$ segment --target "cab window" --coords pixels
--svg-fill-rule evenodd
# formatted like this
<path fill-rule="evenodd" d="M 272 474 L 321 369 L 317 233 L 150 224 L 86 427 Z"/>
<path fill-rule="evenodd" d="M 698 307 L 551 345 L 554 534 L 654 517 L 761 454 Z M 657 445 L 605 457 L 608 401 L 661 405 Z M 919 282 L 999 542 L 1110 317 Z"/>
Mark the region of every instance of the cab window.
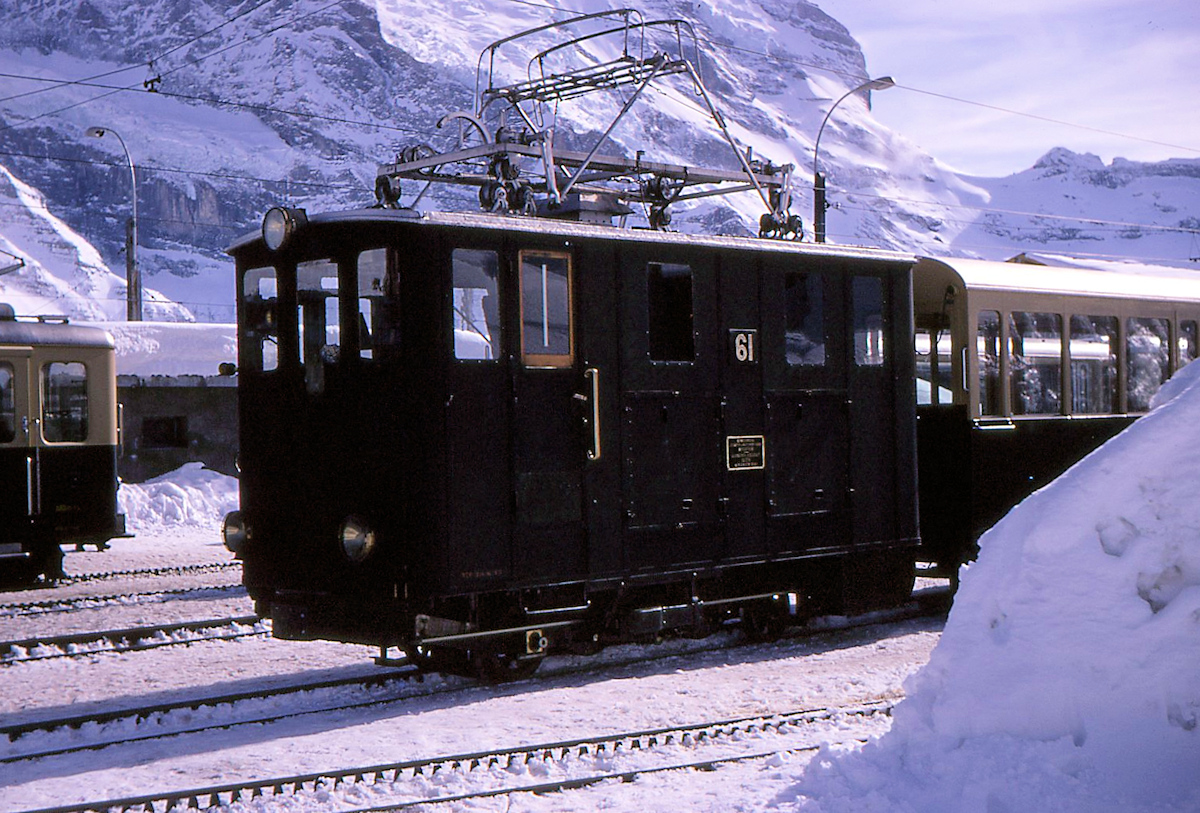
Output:
<path fill-rule="evenodd" d="M 648 322 L 649 330 L 649 356 L 652 361 L 691 362 L 695 357 L 692 271 L 689 265 L 668 263 L 649 263 L 647 267 Z"/>
<path fill-rule="evenodd" d="M 359 356 L 364 359 L 370 360 L 376 357 L 376 345 L 383 341 L 380 328 L 384 321 L 384 308 L 387 289 L 387 249 L 380 248 L 361 252 L 358 257 L 357 266 L 357 321 Z"/>
<path fill-rule="evenodd" d="M 884 365 L 886 351 L 883 318 L 883 280 L 875 277 L 856 276 L 853 280 L 854 358 L 856 365 L 871 367 Z"/>
<path fill-rule="evenodd" d="M 275 268 L 267 267 L 248 269 L 243 276 L 242 291 L 242 313 L 241 348 L 244 360 L 243 364 L 254 371 L 269 372 L 277 369 L 279 360 L 278 345 L 278 289 Z"/>
<path fill-rule="evenodd" d="M 296 269 L 297 281 L 299 340 L 302 366 L 305 372 L 306 387 L 311 394 L 324 391 L 324 366 L 339 362 L 341 343 L 341 329 L 339 315 L 338 284 L 338 267 L 332 260 L 323 259 L 298 263 Z"/>
<path fill-rule="evenodd" d="M 521 251 L 520 256 L 522 332 L 521 341 L 523 363 L 530 367 L 569 367 L 573 364 L 571 260 L 569 255 L 557 252 Z"/>
<path fill-rule="evenodd" d="M 42 367 L 42 430 L 44 439 L 48 442 L 83 442 L 88 438 L 88 405 L 87 368 L 82 362 L 49 362 Z"/>
<path fill-rule="evenodd" d="M 826 353 L 823 299 L 823 275 L 818 273 L 789 273 L 785 275 L 784 292 L 785 318 L 785 355 L 788 366 L 823 366 L 826 362 Z"/>
<path fill-rule="evenodd" d="M 452 254 L 453 277 L 451 322 L 454 357 L 461 360 L 497 360 L 501 354 L 501 336 L 499 294 L 499 258 L 496 252 L 487 250 L 455 249 Z M 537 341 L 532 344 L 537 350 Z"/>

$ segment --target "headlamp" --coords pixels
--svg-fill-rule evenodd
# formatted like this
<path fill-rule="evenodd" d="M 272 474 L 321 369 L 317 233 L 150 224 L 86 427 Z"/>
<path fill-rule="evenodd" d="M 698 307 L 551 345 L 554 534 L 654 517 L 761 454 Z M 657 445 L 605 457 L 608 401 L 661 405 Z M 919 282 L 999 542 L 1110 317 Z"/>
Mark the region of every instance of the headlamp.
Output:
<path fill-rule="evenodd" d="M 343 552 L 351 562 L 359 563 L 365 560 L 372 552 L 376 545 L 376 532 L 359 518 L 351 516 L 346 518 L 342 523 L 339 534 L 339 538 Z"/>
<path fill-rule="evenodd" d="M 295 232 L 299 228 L 307 223 L 307 217 L 304 209 L 300 209 L 281 207 L 274 207 L 267 211 L 263 218 L 262 233 L 264 242 L 269 250 L 276 251 L 286 243 Z"/>

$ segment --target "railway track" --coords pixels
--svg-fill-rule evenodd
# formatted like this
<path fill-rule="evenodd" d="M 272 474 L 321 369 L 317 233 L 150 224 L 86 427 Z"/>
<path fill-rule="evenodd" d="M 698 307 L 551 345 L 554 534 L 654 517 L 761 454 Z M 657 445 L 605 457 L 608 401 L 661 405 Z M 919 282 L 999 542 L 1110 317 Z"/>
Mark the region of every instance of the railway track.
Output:
<path fill-rule="evenodd" d="M 0 737 L 6 738 L 10 745 L 0 764 L 93 751 L 126 744 L 253 724 L 265 724 L 308 715 L 367 708 L 387 703 L 467 690 L 477 685 L 464 678 L 435 678 L 433 683 L 425 685 L 425 675 L 414 667 L 399 667 L 391 672 L 256 689 L 215 696 L 186 698 L 175 702 L 29 722 L 0 728 Z M 677 646 L 664 645 L 602 662 L 587 657 L 577 661 L 563 659 L 544 668 L 537 679 L 606 672 L 644 663 L 746 646 L 746 642 L 732 635 L 717 635 L 703 641 L 676 641 Z M 886 614 L 877 613 L 836 626 L 824 624 L 794 630 L 785 637 L 797 639 L 941 614 L 942 610 L 937 592 L 903 609 Z M 334 691 L 325 702 L 311 702 L 280 710 L 276 703 L 258 704 L 281 697 Z M 336 695 L 336 690 L 357 686 L 371 691 L 364 697 L 360 693 L 349 698 Z M 419 684 L 399 693 L 389 686 Z"/>
<path fill-rule="evenodd" d="M 326 805 L 339 789 L 369 787 L 372 798 L 382 803 L 354 809 L 337 803 L 337 809 L 364 813 L 525 793 L 544 793 L 574 789 L 615 779 L 628 780 L 643 774 L 672 770 L 709 769 L 728 762 L 763 759 L 783 751 L 815 750 L 828 741 L 827 734 L 850 718 L 889 717 L 893 704 L 882 700 L 853 706 L 801 710 L 586 737 L 572 740 L 458 754 L 270 778 L 39 809 L 28 813 L 86 813 L 90 811 L 152 811 L 224 809 L 239 802 L 267 798 L 288 802 L 318 801 Z M 751 735 L 772 733 L 798 735 L 809 732 L 812 742 L 772 742 L 785 746 L 753 751 L 735 740 Z M 431 797 L 424 780 L 442 773 L 475 776 L 464 790 Z M 718 743 L 738 746 L 695 758 L 703 748 Z M 622 770 L 612 770 L 623 758 L 632 765 Z M 548 781 L 534 781 L 553 773 L 561 775 Z M 535 773 L 526 767 L 541 766 Z"/>
<path fill-rule="evenodd" d="M 0 602 L 0 618 L 13 618 L 102 608 L 108 606 L 126 606 L 155 603 L 185 598 L 235 598 L 245 596 L 247 590 L 240 584 L 210 585 L 172 589 L 140 591 L 102 595 L 90 595 L 47 599 L 28 602 Z"/>
<path fill-rule="evenodd" d="M 83 657 L 101 653 L 137 651 L 192 643 L 208 640 L 228 640 L 245 637 L 266 635 L 270 632 L 269 624 L 255 614 L 150 626 L 76 633 L 58 636 L 45 636 L 0 642 L 0 666 L 59 658 Z"/>
<path fill-rule="evenodd" d="M 175 576 L 217 572 L 241 568 L 241 562 L 234 561 L 230 562 L 216 562 L 188 565 L 167 566 L 155 568 L 136 569 L 121 571 L 108 571 L 65 576 L 57 581 L 59 585 L 63 586 L 100 581 L 149 577 Z"/>
<path fill-rule="evenodd" d="M 398 698 L 392 695 L 377 693 L 364 698 L 360 695 L 348 702 L 322 703 L 310 708 L 301 708 L 290 712 L 245 710 L 234 718 L 221 716 L 223 707 L 229 708 L 282 697 L 333 691 L 349 687 L 364 690 L 385 689 L 392 684 L 408 682 L 421 677 L 416 670 L 396 670 L 383 674 L 361 675 L 249 690 L 219 695 L 187 698 L 172 702 L 23 723 L 0 727 L 0 737 L 8 740 L 10 753 L 0 757 L 0 764 L 99 750 L 107 747 L 244 725 L 274 722 L 290 717 L 367 707 Z M 105 737 L 107 725 L 121 734 Z M 78 742 L 85 728 L 91 736 L 84 742 Z M 20 741 L 33 739 L 35 743 L 23 748 Z M 54 739 L 55 734 L 63 734 L 65 738 Z"/>

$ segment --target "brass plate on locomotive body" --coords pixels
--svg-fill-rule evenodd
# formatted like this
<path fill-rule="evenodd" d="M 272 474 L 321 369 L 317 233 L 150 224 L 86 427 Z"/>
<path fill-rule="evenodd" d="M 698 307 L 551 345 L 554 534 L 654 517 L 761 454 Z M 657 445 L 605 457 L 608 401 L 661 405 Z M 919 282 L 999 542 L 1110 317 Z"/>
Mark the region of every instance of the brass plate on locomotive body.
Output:
<path fill-rule="evenodd" d="M 731 471 L 740 470 L 760 470 L 765 468 L 765 438 L 761 435 L 754 436 L 727 436 L 726 441 L 726 458 L 727 470 Z"/>

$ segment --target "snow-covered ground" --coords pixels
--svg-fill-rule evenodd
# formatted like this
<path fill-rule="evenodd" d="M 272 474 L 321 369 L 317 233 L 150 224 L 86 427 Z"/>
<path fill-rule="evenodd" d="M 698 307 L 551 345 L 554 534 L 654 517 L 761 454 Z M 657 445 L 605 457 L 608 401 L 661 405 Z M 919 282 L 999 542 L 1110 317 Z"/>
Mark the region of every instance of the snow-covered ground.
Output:
<path fill-rule="evenodd" d="M 1153 412 L 1017 508 L 983 538 L 980 560 L 968 569 L 944 633 L 928 622 L 831 634 L 826 638 L 691 654 L 574 677 L 553 674 L 503 687 L 473 687 L 445 696 L 421 695 L 358 710 L 0 767 L 0 810 L 19 810 L 79 800 L 414 758 L 593 734 L 906 695 L 886 732 L 877 724 L 846 723 L 836 736 L 870 736 L 865 748 L 826 747 L 815 757 L 785 753 L 708 772 L 675 771 L 548 796 L 527 795 L 444 807 L 467 810 L 661 810 L 972 813 L 1032 811 L 1181 813 L 1200 810 L 1200 463 L 1200 365 L 1191 365 L 1164 388 Z M 0 671 L 5 717 L 90 703 L 241 684 L 295 674 L 364 668 L 365 648 L 256 640 L 198 645 L 169 653 L 94 656 L 86 662 L 17 665 Z M 227 556 L 216 541 L 216 524 L 233 491 L 229 479 L 193 468 L 125 492 L 122 499 L 139 534 L 103 554 L 68 554 L 67 569 L 104 560 L 111 566 Z M 791 748 L 791 742 L 764 734 L 743 745 L 752 752 Z M 273 809 L 330 810 L 343 797 L 325 796 Z"/>

